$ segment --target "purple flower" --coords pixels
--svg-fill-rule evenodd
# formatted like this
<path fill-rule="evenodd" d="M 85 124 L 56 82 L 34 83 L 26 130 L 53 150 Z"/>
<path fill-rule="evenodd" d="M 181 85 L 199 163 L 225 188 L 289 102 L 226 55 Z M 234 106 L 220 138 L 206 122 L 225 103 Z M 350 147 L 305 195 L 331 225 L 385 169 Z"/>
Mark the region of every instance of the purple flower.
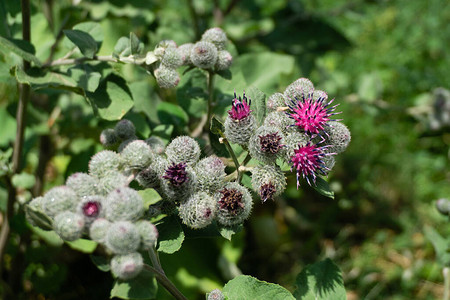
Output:
<path fill-rule="evenodd" d="M 274 132 L 276 133 L 270 133 L 263 136 L 259 136 L 261 148 L 261 152 L 274 154 L 278 153 L 281 148 L 285 146 L 280 143 L 280 140 L 283 138 L 279 136 L 278 132 Z"/>
<path fill-rule="evenodd" d="M 165 174 L 162 178 L 168 179 L 170 183 L 174 186 L 180 186 L 185 182 L 188 180 L 186 168 L 187 164 L 182 162 L 177 164 L 174 163 L 166 169 Z"/>
<path fill-rule="evenodd" d="M 101 206 L 101 205 L 99 202 L 95 201 L 89 201 L 85 203 L 82 208 L 83 214 L 88 217 L 94 217 L 94 218 L 98 216 L 100 212 Z"/>
<path fill-rule="evenodd" d="M 242 99 L 240 95 L 238 99 L 235 92 L 234 94 L 234 98 L 232 101 L 232 107 L 228 112 L 229 115 L 231 119 L 239 121 L 249 116 L 252 111 L 251 109 L 250 111 L 251 100 L 246 98 L 245 92 L 244 91 Z"/>
<path fill-rule="evenodd" d="M 339 114 L 334 112 L 334 111 L 338 105 L 330 106 L 334 99 L 327 103 L 325 97 L 320 97 L 316 100 L 314 100 L 312 94 L 310 94 L 305 98 L 304 93 L 301 100 L 295 99 L 298 101 L 291 100 L 291 105 L 289 105 L 289 109 L 290 109 L 287 113 L 289 117 L 295 120 L 295 125 L 299 127 L 307 133 L 316 134 L 323 130 L 332 115 Z"/>
<path fill-rule="evenodd" d="M 276 192 L 276 187 L 271 183 L 273 182 L 269 182 L 269 183 L 261 185 L 259 190 L 259 194 L 262 201 L 263 202 L 267 201 L 268 199 L 272 199 L 273 201 L 273 196 Z"/>
<path fill-rule="evenodd" d="M 242 201 L 243 195 L 241 192 L 235 189 L 229 189 L 225 188 L 219 191 L 222 195 L 221 199 L 218 201 L 220 209 L 227 210 L 230 214 L 235 215 L 242 209 L 244 208 L 244 205 Z"/>
<path fill-rule="evenodd" d="M 311 178 L 315 185 L 317 175 L 326 175 L 328 170 L 324 163 L 323 158 L 330 155 L 334 155 L 337 153 L 329 153 L 325 152 L 328 146 L 319 146 L 312 144 L 309 142 L 304 146 L 299 146 L 299 148 L 294 150 L 294 154 L 291 158 L 292 165 L 291 172 L 294 167 L 296 169 L 297 185 L 297 189 L 300 185 L 299 182 L 300 176 L 306 179 L 309 185 L 311 185 Z"/>

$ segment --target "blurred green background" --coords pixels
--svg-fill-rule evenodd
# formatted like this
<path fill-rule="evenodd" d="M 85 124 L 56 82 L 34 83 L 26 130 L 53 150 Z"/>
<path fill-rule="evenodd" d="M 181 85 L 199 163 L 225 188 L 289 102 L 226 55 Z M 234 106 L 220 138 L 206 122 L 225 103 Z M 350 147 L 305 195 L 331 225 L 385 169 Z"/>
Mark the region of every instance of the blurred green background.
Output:
<path fill-rule="evenodd" d="M 450 2 L 443 0 L 414 1 L 406 0 L 259 0 L 75 1 L 34 0 L 32 4 L 32 41 L 36 49 L 36 56 L 44 62 L 49 56 L 54 39 L 61 27 L 68 28 L 84 20 L 101 23 L 104 38 L 100 54 L 109 55 L 119 37 L 135 32 L 150 51 L 162 39 L 172 39 L 178 44 L 196 41 L 207 28 L 218 26 L 224 29 L 232 43 L 230 50 L 234 56 L 232 83 L 218 80 L 215 93 L 221 102 L 228 106 L 234 87 L 240 94 L 245 87 L 255 86 L 268 95 L 283 90 L 298 77 L 309 77 L 317 89 L 325 90 L 339 105 L 340 116 L 352 132 L 352 140 L 347 151 L 337 157 L 335 167 L 327 179 L 335 193 L 335 200 L 323 197 L 305 184 L 297 191 L 294 176 L 289 177 L 289 188 L 282 199 L 264 204 L 255 201 L 255 209 L 244 230 L 229 242 L 221 238 L 187 240 L 180 251 L 172 255 L 161 255 L 162 264 L 168 275 L 189 299 L 204 299 L 204 293 L 221 286 L 240 272 L 293 289 L 295 277 L 305 265 L 330 256 L 342 270 L 349 299 L 437 299 L 443 296 L 442 266 L 436 261 L 432 244 L 423 236 L 424 225 L 433 226 L 444 236 L 449 234 L 448 218 L 439 215 L 433 206 L 436 199 L 450 196 L 450 132 L 448 127 L 430 129 L 430 121 L 436 87 L 450 88 Z M 101 149 L 97 139 L 101 130 L 115 124 L 95 117 L 88 103 L 80 96 L 66 92 L 44 89 L 33 95 L 26 133 L 25 172 L 34 173 L 38 167 L 40 146 L 47 137 L 52 154 L 45 170 L 45 190 L 60 184 L 73 172 L 86 170 L 89 157 Z M 6 267 L 16 266 L 20 285 L 18 299 L 106 299 L 112 280 L 110 274 L 97 271 L 87 256 L 34 232 L 31 236 L 22 216 L 18 215 L 14 221 L 13 233 L 4 263 Z M 138 68 L 127 65 L 115 70 L 126 79 L 134 98 L 134 109 L 124 117 L 135 121 L 140 136 L 146 136 L 159 124 L 175 124 L 173 136 L 191 130 L 189 120 L 196 120 L 205 110 L 204 94 L 198 92 L 183 100 L 178 92 L 200 84 L 194 75 L 183 76 L 178 89 L 163 91 L 157 88 L 154 78 Z M 0 149 L 6 151 L 15 138 L 16 82 L 8 70 L 20 61 L 18 57 L 2 55 L 0 61 Z M 0 2 L 0 35 L 21 39 L 20 1 Z M 179 106 L 175 117 L 161 113 L 174 108 L 160 105 L 163 100 Z M 63 41 L 55 51 L 55 58 L 62 57 L 67 51 Z M 2 182 L 0 186 L 0 206 L 5 207 L 6 189 Z M 171 299 L 161 288 L 157 299 Z M 32 196 L 25 190 L 20 195 L 24 202 Z"/>

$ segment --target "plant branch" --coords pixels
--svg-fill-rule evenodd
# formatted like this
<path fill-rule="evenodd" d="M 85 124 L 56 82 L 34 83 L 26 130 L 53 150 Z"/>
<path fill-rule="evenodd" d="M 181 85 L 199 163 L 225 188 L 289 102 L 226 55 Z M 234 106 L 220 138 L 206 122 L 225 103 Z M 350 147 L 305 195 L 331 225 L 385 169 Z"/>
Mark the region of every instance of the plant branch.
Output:
<path fill-rule="evenodd" d="M 221 142 L 224 144 L 231 156 L 235 165 L 237 173 L 237 178 L 240 178 L 241 174 L 240 170 L 239 169 L 240 165 L 236 156 L 229 142 L 226 138 L 221 138 Z"/>
<path fill-rule="evenodd" d="M 207 118 L 205 129 L 208 130 L 210 129 L 211 120 L 213 111 L 213 106 L 215 105 L 214 100 L 214 75 L 215 75 L 213 71 L 208 71 L 208 80 L 207 84 L 208 96 Z"/>
<path fill-rule="evenodd" d="M 83 63 L 87 61 L 96 61 L 115 62 L 119 62 L 119 60 L 111 56 L 93 56 L 95 57 L 91 59 L 86 57 L 68 59 L 70 58 L 64 58 L 58 59 L 54 61 L 51 61 L 43 65 L 44 69 L 45 68 L 56 66 L 68 65 L 79 64 Z"/>

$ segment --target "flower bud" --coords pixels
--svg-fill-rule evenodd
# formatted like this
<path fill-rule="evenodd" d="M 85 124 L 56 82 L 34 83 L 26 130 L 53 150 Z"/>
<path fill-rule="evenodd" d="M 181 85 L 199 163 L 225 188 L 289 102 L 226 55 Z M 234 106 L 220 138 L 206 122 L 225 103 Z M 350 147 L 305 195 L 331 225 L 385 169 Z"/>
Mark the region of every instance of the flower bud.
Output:
<path fill-rule="evenodd" d="M 138 229 L 136 227 L 133 223 L 126 221 L 121 221 L 117 222 L 113 222 L 107 232 L 105 242 L 106 246 L 115 254 L 126 254 L 131 253 L 137 251 L 140 244 L 141 240 Z"/>
<path fill-rule="evenodd" d="M 212 223 L 216 213 L 216 203 L 215 199 L 211 196 L 204 192 L 199 192 L 194 194 L 179 206 L 179 215 L 183 223 L 189 227 L 195 229 L 200 229 L 205 227 Z"/>
<path fill-rule="evenodd" d="M 277 158 L 284 154 L 284 136 L 279 129 L 275 127 L 262 126 L 257 129 L 255 133 L 250 137 L 248 149 L 251 156 L 256 159 L 262 162 L 270 164 L 275 162 Z"/>
<path fill-rule="evenodd" d="M 330 121 L 325 129 L 326 134 L 328 135 L 326 139 L 326 144 L 330 145 L 329 151 L 339 153 L 344 152 L 347 147 L 351 139 L 351 134 L 349 130 L 343 123 L 334 121 Z"/>
<path fill-rule="evenodd" d="M 215 27 L 217 28 L 211 28 L 205 31 L 202 36 L 201 40 L 204 41 L 212 43 L 216 46 L 218 50 L 222 50 L 225 49 L 227 41 L 227 37 L 225 32 L 220 28 Z"/>
<path fill-rule="evenodd" d="M 122 141 L 117 149 L 117 152 L 120 153 L 126 148 L 127 145 L 136 140 L 137 140 L 139 139 L 135 136 L 132 137 L 126 140 Z"/>
<path fill-rule="evenodd" d="M 147 143 L 141 140 L 136 140 L 131 142 L 124 148 L 120 154 L 124 163 L 126 170 L 141 170 L 149 166 L 154 156 L 154 154 L 150 147 Z"/>
<path fill-rule="evenodd" d="M 104 147 L 108 148 L 112 147 L 118 143 L 119 139 L 116 134 L 114 130 L 115 129 L 106 129 L 102 131 L 100 135 L 100 142 Z"/>
<path fill-rule="evenodd" d="M 256 128 L 256 121 L 252 114 L 250 108 L 251 100 L 248 100 L 244 92 L 242 99 L 240 95 L 238 99 L 235 92 L 232 102 L 232 108 L 228 111 L 228 115 L 225 121 L 224 125 L 225 131 L 224 133 L 226 137 L 230 142 L 235 143 L 242 145 L 247 145 L 248 141 L 250 137 L 253 133 Z"/>
<path fill-rule="evenodd" d="M 195 166 L 195 171 L 197 179 L 198 190 L 204 191 L 212 194 L 216 192 L 220 188 L 224 185 L 226 176 L 224 163 L 217 156 L 213 155 L 213 156 L 206 157 L 199 161 Z"/>
<path fill-rule="evenodd" d="M 136 132 L 136 130 L 134 124 L 130 121 L 126 119 L 121 119 L 116 125 L 114 129 L 115 134 L 118 138 L 122 140 L 126 140 L 131 138 L 135 136 Z"/>
<path fill-rule="evenodd" d="M 95 220 L 94 220 L 90 226 L 89 229 L 89 236 L 93 241 L 104 244 L 105 243 L 106 235 L 108 231 L 112 224 L 111 222 L 103 218 L 99 218 Z"/>
<path fill-rule="evenodd" d="M 450 212 L 450 202 L 448 199 L 442 198 L 436 201 L 436 209 L 443 215 L 448 216 Z"/>
<path fill-rule="evenodd" d="M 78 172 L 69 176 L 66 181 L 66 186 L 72 189 L 78 196 L 82 197 L 92 195 L 96 195 L 98 192 L 98 179 L 90 175 L 85 173 Z"/>
<path fill-rule="evenodd" d="M 99 179 L 98 185 L 97 187 L 100 194 L 104 196 L 108 195 L 111 191 L 120 187 L 125 187 L 129 184 L 127 176 L 117 171 L 113 172 L 111 172 Z"/>
<path fill-rule="evenodd" d="M 228 69 L 231 66 L 233 59 L 231 55 L 228 51 L 224 50 L 220 50 L 219 52 L 218 50 L 218 56 L 217 61 L 215 66 L 215 70 L 220 71 Z"/>
<path fill-rule="evenodd" d="M 116 277 L 123 280 L 127 280 L 131 279 L 135 277 L 142 271 L 144 264 L 143 259 L 141 254 L 137 252 L 132 252 L 134 253 L 130 253 L 123 255 L 117 255 L 112 258 L 110 263 L 111 269 L 112 274 Z"/>
<path fill-rule="evenodd" d="M 139 219 L 143 215 L 145 210 L 143 200 L 141 196 L 133 189 L 126 187 L 121 187 L 114 190 L 107 196 L 104 207 L 105 216 L 107 220 L 114 221 L 135 221 Z"/>
<path fill-rule="evenodd" d="M 167 160 L 160 156 L 155 156 L 152 162 L 149 167 L 139 172 L 137 176 L 136 175 L 136 180 L 142 187 L 147 188 L 158 188 L 160 185 L 161 177 L 168 165 Z"/>
<path fill-rule="evenodd" d="M 193 43 L 187 43 L 182 45 L 177 48 L 181 56 L 183 61 L 183 65 L 191 65 L 192 63 L 191 58 L 190 60 L 191 51 L 194 45 Z"/>
<path fill-rule="evenodd" d="M 209 293 L 207 295 L 207 300 L 225 300 L 225 296 L 223 294 L 219 289 L 214 289 L 216 290 L 213 290 Z"/>
<path fill-rule="evenodd" d="M 277 111 L 278 107 L 286 107 L 287 105 L 286 100 L 288 99 L 281 93 L 275 93 L 268 98 L 266 105 L 268 112 L 270 112 Z"/>
<path fill-rule="evenodd" d="M 66 186 L 59 186 L 51 189 L 44 195 L 43 206 L 45 214 L 51 218 L 53 218 L 58 214 L 65 211 L 70 211 L 74 212 L 76 209 L 80 199 L 77 195 L 73 190 Z"/>
<path fill-rule="evenodd" d="M 252 185 L 253 189 L 257 192 L 263 202 L 264 202 L 270 199 L 274 200 L 275 197 L 280 195 L 284 192 L 286 185 L 286 179 L 282 171 L 279 166 L 275 165 L 263 165 L 255 167 L 252 171 Z"/>
<path fill-rule="evenodd" d="M 166 67 L 171 69 L 175 69 L 179 67 L 183 64 L 183 60 L 181 55 L 177 48 L 167 48 L 165 51 L 161 61 L 162 65 Z"/>
<path fill-rule="evenodd" d="M 108 150 L 103 150 L 94 155 L 91 159 L 89 163 L 89 174 L 95 177 L 100 178 L 104 177 L 110 173 L 118 171 L 121 164 L 121 159 L 118 153 Z"/>
<path fill-rule="evenodd" d="M 105 200 L 105 198 L 101 196 L 96 195 L 94 196 L 89 196 L 83 197 L 81 201 L 78 205 L 77 212 L 80 215 L 84 217 L 84 222 L 87 227 L 89 227 L 91 223 L 98 218 L 102 217 L 103 215 L 103 209 L 102 205 Z"/>
<path fill-rule="evenodd" d="M 57 214 L 53 223 L 54 230 L 63 240 L 68 241 L 73 241 L 78 239 L 82 237 L 83 229 L 85 224 L 82 216 L 76 213 L 68 211 Z"/>
<path fill-rule="evenodd" d="M 196 189 L 196 177 L 193 171 L 192 167 L 188 166 L 184 163 L 177 163 L 179 164 L 171 163 L 167 168 L 162 176 L 161 184 L 162 190 L 165 196 L 171 200 L 176 202 L 180 202 L 189 197 L 192 192 Z"/>
<path fill-rule="evenodd" d="M 295 81 L 287 87 L 284 93 L 284 96 L 289 99 L 295 100 L 296 99 L 298 100 L 304 97 L 306 98 L 306 97 L 314 92 L 314 86 L 312 82 L 309 79 L 305 78 L 300 78 Z"/>
<path fill-rule="evenodd" d="M 175 163 L 179 163 L 183 162 L 189 165 L 193 164 L 197 162 L 200 156 L 200 148 L 197 142 L 192 138 L 188 136 L 179 136 L 171 141 L 169 145 L 168 145 L 166 149 L 166 153 L 168 160 Z"/>
<path fill-rule="evenodd" d="M 155 225 L 148 221 L 142 220 L 140 221 L 139 221 L 135 224 L 138 231 L 140 235 L 141 239 L 142 248 L 146 250 L 150 249 L 156 246 L 156 244 L 158 236 L 158 231 Z"/>
<path fill-rule="evenodd" d="M 217 213 L 216 217 L 219 223 L 226 226 L 230 226 L 240 224 L 244 222 L 244 220 L 248 218 L 252 209 L 253 204 L 251 195 L 247 189 L 241 185 L 235 182 L 228 183 L 220 190 L 215 195 L 216 202 L 217 208 Z"/>
<path fill-rule="evenodd" d="M 175 69 L 166 67 L 162 64 L 159 68 L 154 71 L 154 75 L 158 84 L 159 87 L 166 89 L 172 88 L 177 86 L 180 80 L 180 77 L 178 73 Z"/>
<path fill-rule="evenodd" d="M 192 48 L 190 58 L 193 64 L 198 67 L 204 69 L 212 69 L 217 61 L 218 55 L 218 51 L 215 45 L 209 42 L 204 41 L 200 41 L 195 44 Z"/>
<path fill-rule="evenodd" d="M 165 145 L 164 141 L 160 138 L 156 136 L 152 136 L 145 140 L 145 141 L 150 147 L 153 152 L 159 155 L 163 154 L 165 150 Z"/>

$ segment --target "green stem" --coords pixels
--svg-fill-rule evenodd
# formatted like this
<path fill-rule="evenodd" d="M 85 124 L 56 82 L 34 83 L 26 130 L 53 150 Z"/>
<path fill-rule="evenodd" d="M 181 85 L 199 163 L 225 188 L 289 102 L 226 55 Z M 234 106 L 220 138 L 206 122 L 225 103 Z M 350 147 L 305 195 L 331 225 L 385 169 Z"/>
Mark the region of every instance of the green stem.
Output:
<path fill-rule="evenodd" d="M 208 80 L 207 84 L 208 96 L 207 118 L 206 127 L 205 129 L 209 130 L 210 128 L 211 120 L 213 111 L 214 101 L 214 72 L 210 71 L 208 71 Z"/>
<path fill-rule="evenodd" d="M 251 160 L 251 157 L 249 153 L 247 153 L 247 155 L 241 165 L 244 166 Z M 237 182 L 240 183 L 241 183 L 242 178 L 243 174 L 243 172 L 238 172 Z"/>
<path fill-rule="evenodd" d="M 91 59 L 86 57 L 78 58 L 74 58 L 70 59 L 66 58 L 58 59 L 45 64 L 42 66 L 45 68 L 56 66 L 68 65 L 79 64 L 83 63 L 87 61 L 97 61 L 114 62 L 118 62 L 119 60 L 111 56 L 93 56 L 95 57 Z"/>
<path fill-rule="evenodd" d="M 223 142 L 224 144 L 231 156 L 235 165 L 237 173 L 237 178 L 239 178 L 242 176 L 240 171 L 239 170 L 240 165 L 236 156 L 229 142 L 226 138 L 223 138 Z"/>
<path fill-rule="evenodd" d="M 443 268 L 444 284 L 444 293 L 443 300 L 449 300 L 450 298 L 450 269 L 449 267 L 445 267 Z"/>

